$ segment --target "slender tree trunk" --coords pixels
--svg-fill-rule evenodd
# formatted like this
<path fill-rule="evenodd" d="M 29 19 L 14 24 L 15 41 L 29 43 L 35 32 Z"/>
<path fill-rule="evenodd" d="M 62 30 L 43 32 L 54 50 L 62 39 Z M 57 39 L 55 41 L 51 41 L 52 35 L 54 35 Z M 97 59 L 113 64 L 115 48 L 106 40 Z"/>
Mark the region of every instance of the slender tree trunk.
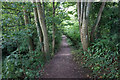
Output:
<path fill-rule="evenodd" d="M 42 45 L 43 40 L 43 37 L 42 33 L 39 22 L 37 9 L 36 7 L 32 10 L 34 10 L 34 17 L 37 30 L 37 32 L 39 39 L 39 41 Z M 44 48 L 43 50 L 43 46 L 42 46 L 41 50 L 43 53 Z"/>
<path fill-rule="evenodd" d="M 55 23 L 53 21 L 53 27 L 52 28 L 53 32 L 52 37 L 52 52 L 53 54 L 51 55 L 54 55 L 55 47 Z M 53 1 L 53 19 L 55 16 L 55 4 L 54 0 Z"/>
<path fill-rule="evenodd" d="M 80 3 L 79 0 L 78 0 L 77 4 L 78 12 L 78 17 L 79 25 L 79 29 L 80 35 L 81 43 L 83 43 L 82 38 L 81 28 L 82 26 L 81 27 L 82 23 L 83 18 L 82 20 L 83 16 L 83 4 L 82 0 L 81 1 Z"/>
<path fill-rule="evenodd" d="M 43 35 L 44 45 L 44 53 L 46 54 L 49 53 L 49 45 L 48 36 L 47 29 L 44 16 L 43 13 L 43 11 L 42 6 L 40 2 L 37 3 L 37 8 L 39 20 L 42 31 Z M 48 55 L 49 55 L 50 54 L 48 54 Z"/>
<path fill-rule="evenodd" d="M 85 1 L 83 9 L 83 18 L 81 32 L 81 40 L 83 48 L 83 50 L 87 50 L 89 44 L 88 33 L 88 24 L 89 14 L 90 10 L 91 2 L 86 3 Z"/>
<path fill-rule="evenodd" d="M 32 39 L 29 35 L 28 37 L 28 41 L 29 51 L 34 51 L 34 44 Z M 25 25 L 28 25 L 29 23 L 29 18 L 28 18 L 26 10 L 22 11 L 24 12 L 24 15 Z"/>
<path fill-rule="evenodd" d="M 83 45 L 82 36 L 82 32 L 81 31 L 83 18 L 83 8 L 84 4 L 83 6 L 84 2 L 83 4 L 82 0 L 81 1 L 81 7 L 80 20 L 80 25 L 79 26 L 80 30 L 80 34 L 81 42 Z"/>
<path fill-rule="evenodd" d="M 81 10 L 81 3 L 79 2 L 77 2 L 77 6 L 78 16 L 79 28 L 79 32 L 81 32 L 81 22 L 80 20 L 81 16 L 81 12 L 80 14 Z M 78 1 L 79 1 L 80 0 L 78 0 Z"/>
<path fill-rule="evenodd" d="M 94 37 L 96 32 L 95 32 L 97 28 L 100 21 L 103 10 L 105 6 L 105 2 L 102 2 L 102 4 L 99 10 L 98 17 L 97 17 L 95 25 L 92 27 L 92 30 L 90 36 L 90 42 L 94 42 Z"/>
<path fill-rule="evenodd" d="M 86 50 L 88 46 L 88 42 L 87 38 L 88 40 L 87 36 L 88 38 L 87 32 L 86 19 L 85 20 L 86 15 L 85 17 L 86 11 L 86 2 L 82 3 L 84 4 L 83 9 L 83 18 L 81 30 L 81 41 L 82 39 L 81 43 L 82 41 L 83 50 Z"/>

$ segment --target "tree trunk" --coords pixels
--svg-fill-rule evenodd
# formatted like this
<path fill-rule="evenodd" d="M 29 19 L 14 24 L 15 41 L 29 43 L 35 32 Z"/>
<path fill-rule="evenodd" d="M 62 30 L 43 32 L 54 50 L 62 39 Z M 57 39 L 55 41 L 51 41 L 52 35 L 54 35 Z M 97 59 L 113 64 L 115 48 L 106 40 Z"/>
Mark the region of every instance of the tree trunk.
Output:
<path fill-rule="evenodd" d="M 42 6 L 40 2 L 39 2 L 35 5 L 37 5 L 37 8 L 39 20 L 42 31 L 43 35 L 44 45 L 44 52 L 45 54 L 49 53 L 49 43 L 48 38 L 47 29 L 46 25 L 45 20 L 42 9 Z M 48 54 L 48 56 L 49 56 L 49 55 Z"/>
<path fill-rule="evenodd" d="M 83 4 L 82 0 L 81 1 L 81 7 L 80 20 L 80 26 L 79 24 L 80 34 L 81 42 L 83 45 L 82 36 L 82 32 L 81 31 L 83 18 Z"/>
<path fill-rule="evenodd" d="M 90 36 L 90 42 L 94 42 L 94 40 L 95 32 L 97 28 L 100 21 L 103 10 L 105 6 L 105 2 L 102 2 L 102 4 L 99 10 L 98 17 L 97 17 L 95 25 L 92 27 L 92 30 Z"/>
<path fill-rule="evenodd" d="M 81 12 L 80 14 L 81 10 L 81 3 L 79 2 L 77 2 L 77 6 L 78 16 L 79 28 L 79 32 L 81 32 L 81 20 L 80 22 L 81 18 L 80 20 L 81 16 Z M 78 1 L 79 1 L 80 0 L 78 0 Z"/>
<path fill-rule="evenodd" d="M 81 27 L 82 23 L 83 18 L 82 20 L 83 16 L 83 4 L 82 0 L 81 1 L 80 3 L 79 0 L 78 0 L 77 4 L 78 12 L 78 16 L 79 26 L 79 30 L 81 42 L 83 45 L 82 36 L 81 29 L 82 25 Z"/>
<path fill-rule="evenodd" d="M 34 51 L 34 44 L 32 39 L 29 35 L 28 37 L 28 41 L 29 51 Z M 26 10 L 22 11 L 24 12 L 24 15 L 25 25 L 28 25 L 29 23 L 29 18 L 28 18 Z M 29 34 L 29 33 L 28 32 L 28 34 Z"/>
<path fill-rule="evenodd" d="M 38 34 L 40 44 L 42 44 L 43 41 L 43 37 L 42 32 L 40 26 L 38 17 L 37 8 L 36 7 L 32 10 L 34 10 L 34 17 L 37 30 L 37 34 Z M 42 53 L 44 49 L 43 48 L 43 44 L 41 49 Z"/>
<path fill-rule="evenodd" d="M 83 50 L 87 50 L 89 44 L 88 33 L 88 22 L 89 14 L 90 10 L 91 2 L 85 3 L 87 2 L 83 3 L 84 4 L 83 7 L 83 18 L 81 32 L 81 40 L 83 48 Z"/>
<path fill-rule="evenodd" d="M 52 37 L 52 52 L 53 54 L 51 55 L 54 55 L 55 47 L 55 23 L 53 21 L 53 27 L 52 28 L 53 32 Z M 53 19 L 55 16 L 55 4 L 54 0 L 53 1 Z"/>
<path fill-rule="evenodd" d="M 85 16 L 86 12 L 86 2 L 82 3 L 84 4 L 83 9 L 83 18 L 81 31 L 81 41 L 82 39 L 81 43 L 82 41 L 83 50 L 86 50 L 88 46 L 88 37 L 87 39 L 88 35 L 87 32 L 86 19 L 85 20 L 86 14 Z"/>

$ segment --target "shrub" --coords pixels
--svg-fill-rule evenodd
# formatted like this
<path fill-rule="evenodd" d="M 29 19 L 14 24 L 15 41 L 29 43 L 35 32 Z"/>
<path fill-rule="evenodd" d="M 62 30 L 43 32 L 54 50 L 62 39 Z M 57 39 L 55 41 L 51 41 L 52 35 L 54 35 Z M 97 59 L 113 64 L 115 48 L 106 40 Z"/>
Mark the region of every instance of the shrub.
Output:
<path fill-rule="evenodd" d="M 90 47 L 89 46 L 88 51 L 84 52 L 85 51 L 79 50 L 78 50 L 74 52 L 78 54 L 74 54 L 75 58 L 75 61 L 76 59 L 79 64 L 81 60 L 81 62 L 84 62 L 82 63 L 84 67 L 88 67 L 89 68 L 93 71 L 92 76 L 102 78 L 118 78 L 119 76 L 118 63 L 119 65 L 118 61 L 118 57 L 119 55 L 118 51 L 119 47 L 118 49 L 119 44 L 111 46 L 109 45 L 111 45 L 108 40 L 105 39 L 101 40 L 93 44 L 94 45 Z"/>

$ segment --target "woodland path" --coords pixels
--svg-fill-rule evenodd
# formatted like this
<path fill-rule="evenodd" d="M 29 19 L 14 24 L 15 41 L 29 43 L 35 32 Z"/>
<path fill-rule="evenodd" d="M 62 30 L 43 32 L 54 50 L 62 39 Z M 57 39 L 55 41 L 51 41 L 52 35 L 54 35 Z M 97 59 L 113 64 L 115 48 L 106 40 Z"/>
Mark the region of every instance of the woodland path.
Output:
<path fill-rule="evenodd" d="M 78 66 L 73 60 L 70 47 L 67 42 L 66 40 L 66 36 L 63 35 L 62 38 L 61 46 L 60 49 L 52 59 L 49 63 L 46 64 L 44 69 L 44 73 L 42 77 L 43 78 L 87 78 L 88 72 L 89 74 L 88 70 L 84 69 L 86 68 L 78 67 Z"/>

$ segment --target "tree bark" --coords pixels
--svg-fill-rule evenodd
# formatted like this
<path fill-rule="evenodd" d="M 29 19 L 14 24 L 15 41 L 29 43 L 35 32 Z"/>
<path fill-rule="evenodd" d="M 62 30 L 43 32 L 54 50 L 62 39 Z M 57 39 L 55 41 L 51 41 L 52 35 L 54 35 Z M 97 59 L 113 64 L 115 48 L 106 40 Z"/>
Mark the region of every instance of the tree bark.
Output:
<path fill-rule="evenodd" d="M 77 5 L 78 18 L 79 26 L 79 30 L 81 42 L 83 45 L 82 36 L 81 30 L 82 26 L 81 27 L 82 23 L 83 18 L 82 20 L 83 16 L 83 0 L 81 0 L 81 2 L 78 1 L 80 0 L 78 0 Z"/>
<path fill-rule="evenodd" d="M 98 17 L 97 17 L 95 25 L 92 27 L 92 30 L 90 36 L 90 42 L 94 42 L 94 40 L 95 32 L 97 28 L 100 21 L 103 10 L 105 6 L 105 2 L 102 2 L 102 4 L 99 10 Z"/>
<path fill-rule="evenodd" d="M 87 50 L 89 44 L 88 33 L 88 24 L 89 14 L 90 10 L 91 2 L 86 3 L 85 1 L 83 4 L 83 17 L 81 31 L 81 35 L 80 33 L 81 37 L 81 40 L 84 52 L 86 50 Z"/>
<path fill-rule="evenodd" d="M 54 55 L 55 47 L 55 23 L 53 21 L 53 27 L 52 28 L 53 32 L 52 37 L 52 52 L 53 54 L 51 55 Z M 53 1 L 53 19 L 55 16 L 55 4 L 54 0 Z"/>
<path fill-rule="evenodd" d="M 47 29 L 44 16 L 43 14 L 43 10 L 42 7 L 41 2 L 39 2 L 35 5 L 37 5 L 37 8 L 39 20 L 42 31 L 43 35 L 44 45 L 44 52 L 45 54 L 49 53 L 49 45 L 48 36 Z M 48 54 L 48 56 L 49 56 L 49 55 Z"/>
<path fill-rule="evenodd" d="M 28 41 L 29 51 L 34 51 L 35 50 L 33 40 L 29 35 L 28 37 Z M 26 10 L 22 11 L 24 12 L 24 15 L 25 25 L 28 25 L 29 23 L 29 18 L 28 18 Z"/>
<path fill-rule="evenodd" d="M 80 20 L 81 16 L 81 12 L 80 14 L 81 10 L 81 3 L 79 2 L 77 2 L 77 6 L 78 16 L 79 28 L 79 32 L 81 32 L 81 22 Z M 78 1 L 79 1 L 80 0 L 78 0 Z"/>
<path fill-rule="evenodd" d="M 39 36 L 39 41 L 42 46 L 42 47 L 41 49 L 42 53 L 44 49 L 43 48 L 42 42 L 43 44 L 43 36 L 40 26 L 38 16 L 37 8 L 36 7 L 32 10 L 34 10 L 34 17 L 37 30 L 38 38 Z"/>
<path fill-rule="evenodd" d="M 83 45 L 82 36 L 82 32 L 81 31 L 83 18 L 83 10 L 84 12 L 83 8 L 84 4 L 82 1 L 82 0 L 81 1 L 81 7 L 80 20 L 80 25 L 79 26 L 80 30 L 80 34 L 81 42 Z"/>

